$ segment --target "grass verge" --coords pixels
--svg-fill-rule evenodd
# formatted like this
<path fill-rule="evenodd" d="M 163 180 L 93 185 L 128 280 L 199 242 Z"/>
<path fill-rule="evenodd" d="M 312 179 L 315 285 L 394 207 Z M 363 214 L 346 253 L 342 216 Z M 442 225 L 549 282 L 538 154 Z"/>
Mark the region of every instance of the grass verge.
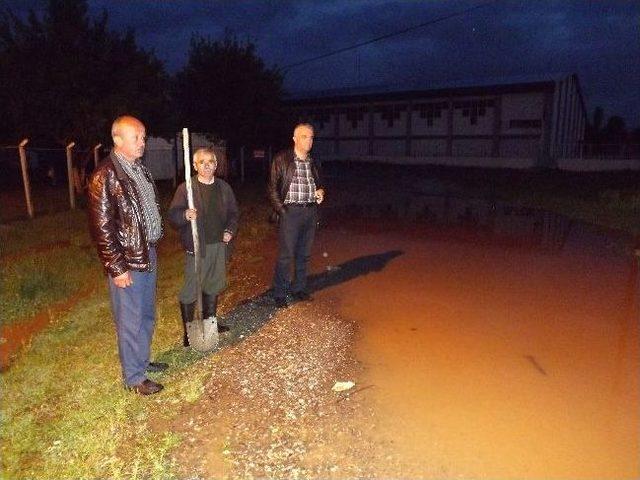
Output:
<path fill-rule="evenodd" d="M 6 325 L 29 318 L 47 306 L 67 298 L 90 284 L 101 270 L 95 259 L 95 252 L 89 238 L 85 212 L 81 210 L 72 210 L 37 218 L 27 221 L 20 221 L 0 226 L 0 309 L 2 313 L 2 325 Z"/>
<path fill-rule="evenodd" d="M 169 453 L 186 439 L 172 432 L 170 424 L 183 405 L 198 400 L 216 360 L 216 354 L 205 356 L 181 346 L 181 328 L 176 297 L 182 282 L 183 256 L 176 233 L 167 228 L 166 236 L 161 243 L 156 328 L 152 347 L 155 359 L 171 364 L 170 370 L 152 377 L 166 385 L 165 391 L 152 397 L 141 397 L 125 391 L 122 386 L 113 325 L 105 281 L 94 253 L 85 253 L 97 268 L 89 268 L 86 278 L 77 266 L 83 250 L 75 245 L 55 250 L 55 255 L 43 253 L 41 260 L 49 270 L 60 267 L 68 284 L 88 282 L 98 285 L 95 293 L 81 300 L 36 336 L 11 367 L 0 376 L 2 392 L 0 451 L 1 478 L 56 478 L 171 479 L 177 477 L 177 468 Z M 87 241 L 86 222 L 76 223 L 82 212 L 63 212 L 54 219 L 44 218 L 4 229 L 2 241 L 12 243 L 12 259 L 27 262 L 33 250 L 67 236 Z M 238 267 L 242 258 L 254 255 L 267 232 L 265 205 L 258 190 L 242 189 L 238 194 L 243 212 L 240 235 L 230 270 L 228 297 L 242 287 L 243 270 Z M 16 269 L 11 271 L 11 284 L 18 284 Z M 34 268 L 32 276 L 42 278 Z"/>
<path fill-rule="evenodd" d="M 533 193 L 514 195 L 511 200 L 521 204 L 551 211 L 592 224 L 621 231 L 640 239 L 640 193 L 632 190 L 606 190 L 596 198 L 577 198 L 565 195 L 549 195 L 545 196 Z"/>
<path fill-rule="evenodd" d="M 446 184 L 460 189 L 468 194 L 501 200 L 510 203 L 554 212 L 578 220 L 598 226 L 617 230 L 640 239 L 640 172 L 578 173 L 549 170 L 518 171 L 512 170 L 460 169 L 440 168 L 434 167 L 422 172 L 432 178 L 438 178 Z"/>
<path fill-rule="evenodd" d="M 56 250 L 54 254 L 46 252 L 38 252 L 0 263 L 0 307 L 3 313 L 2 318 L 2 325 L 8 325 L 25 318 L 31 317 L 44 308 L 67 298 L 92 283 L 99 274 L 100 269 L 95 260 L 95 255 L 85 248 L 74 246 L 68 246 Z"/>

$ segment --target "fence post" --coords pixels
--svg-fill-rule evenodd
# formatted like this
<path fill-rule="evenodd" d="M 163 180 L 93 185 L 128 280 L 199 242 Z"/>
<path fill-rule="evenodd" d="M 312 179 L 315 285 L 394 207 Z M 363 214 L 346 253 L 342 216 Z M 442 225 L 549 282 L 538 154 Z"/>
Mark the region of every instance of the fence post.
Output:
<path fill-rule="evenodd" d="M 240 167 L 241 179 L 241 183 L 244 183 L 245 175 L 245 149 L 244 145 L 242 145 L 240 151 Z"/>
<path fill-rule="evenodd" d="M 28 169 L 28 165 L 26 155 L 26 151 L 25 147 L 29 140 L 30 139 L 24 138 L 18 147 L 20 160 L 23 183 L 28 214 L 30 218 L 34 218 L 34 212 L 31 195 L 31 190 Z"/>
<path fill-rule="evenodd" d="M 72 150 L 75 145 L 75 142 L 70 142 L 66 147 L 67 168 L 68 178 L 69 199 L 70 203 L 70 208 L 75 209 L 74 179 L 72 164 Z"/>
<path fill-rule="evenodd" d="M 172 143 L 172 151 L 174 160 L 173 167 L 174 165 L 173 172 L 173 184 L 172 182 L 173 190 L 175 191 L 177 184 L 178 177 L 179 173 L 179 166 L 178 147 L 178 143 L 177 139 L 179 134 L 175 134 Z"/>
<path fill-rule="evenodd" d="M 103 146 L 101 145 L 103 144 L 99 143 L 93 148 L 94 160 L 94 170 L 97 169 L 98 164 L 99 160 L 99 149 Z"/>

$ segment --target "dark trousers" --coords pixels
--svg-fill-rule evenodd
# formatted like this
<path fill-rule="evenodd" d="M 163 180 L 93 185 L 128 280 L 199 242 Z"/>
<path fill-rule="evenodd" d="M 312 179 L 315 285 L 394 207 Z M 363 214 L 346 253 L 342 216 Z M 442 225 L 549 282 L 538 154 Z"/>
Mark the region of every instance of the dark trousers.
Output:
<path fill-rule="evenodd" d="M 129 386 L 137 385 L 146 379 L 145 371 L 149 363 L 151 342 L 155 323 L 155 310 L 157 267 L 156 247 L 151 247 L 149 252 L 152 271 L 146 272 L 130 271 L 132 279 L 132 285 L 125 288 L 116 287 L 111 277 L 108 279 L 112 311 L 116 328 L 118 349 L 121 364 L 124 383 Z"/>
<path fill-rule="evenodd" d="M 291 285 L 290 275 L 293 261 L 295 274 L 291 291 L 296 292 L 305 291 L 307 286 L 307 269 L 309 261 L 317 224 L 317 207 L 314 205 L 306 207 L 287 205 L 280 218 L 278 241 L 278 255 L 273 282 L 273 294 L 275 298 L 284 298 Z"/>
<path fill-rule="evenodd" d="M 196 302 L 197 295 L 203 293 L 214 296 L 219 294 L 227 286 L 226 275 L 226 265 L 227 245 L 222 242 L 216 242 L 218 243 L 205 245 L 203 255 L 201 255 L 200 270 L 200 282 L 201 292 L 197 291 L 195 268 L 195 258 L 192 254 L 185 253 L 185 278 L 183 287 L 179 294 L 179 302 L 186 304 Z"/>

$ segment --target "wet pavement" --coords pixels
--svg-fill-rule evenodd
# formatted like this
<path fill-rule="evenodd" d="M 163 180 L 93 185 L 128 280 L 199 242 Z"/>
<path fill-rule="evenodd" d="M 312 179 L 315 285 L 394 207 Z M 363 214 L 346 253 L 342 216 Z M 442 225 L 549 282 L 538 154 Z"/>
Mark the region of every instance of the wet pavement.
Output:
<path fill-rule="evenodd" d="M 317 236 L 314 254 L 314 272 L 334 272 L 352 259 L 385 258 L 383 265 L 315 292 L 318 298 L 336 301 L 342 316 L 357 323 L 360 330 L 357 352 L 366 369 L 359 386 L 374 386 L 363 393 L 379 415 L 381 441 L 390 442 L 404 465 L 399 477 L 423 477 L 613 479 L 640 477 L 640 365 L 639 312 L 640 282 L 637 259 L 629 254 L 624 241 L 552 214 L 483 201 L 424 194 L 406 202 L 333 205 L 325 210 L 325 227 Z"/>

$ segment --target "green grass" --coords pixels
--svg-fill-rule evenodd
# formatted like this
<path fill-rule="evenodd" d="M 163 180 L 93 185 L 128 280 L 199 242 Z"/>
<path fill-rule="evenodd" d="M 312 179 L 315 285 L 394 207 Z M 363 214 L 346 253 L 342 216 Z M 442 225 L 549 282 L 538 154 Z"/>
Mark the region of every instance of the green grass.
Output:
<path fill-rule="evenodd" d="M 154 358 L 171 363 L 169 371 L 154 377 L 168 386 L 164 392 L 154 397 L 144 398 L 125 391 L 122 386 L 112 318 L 104 279 L 100 272 L 92 279 L 102 285 L 95 294 L 83 300 L 33 339 L 29 349 L 2 376 L 1 385 L 3 393 L 1 445 L 3 478 L 163 478 L 175 478 L 174 467 L 167 453 L 182 440 L 165 428 L 152 428 L 152 424 L 168 420 L 179 411 L 178 405 L 196 401 L 199 397 L 216 357 L 207 357 L 181 347 L 181 328 L 175 296 L 182 280 L 182 254 L 177 251 L 162 259 L 158 292 L 158 314 L 153 346 Z M 169 233 L 169 242 L 176 242 L 175 235 Z"/>
<path fill-rule="evenodd" d="M 0 308 L 2 312 L 2 325 L 11 324 L 22 319 L 31 317 L 41 310 L 67 298 L 79 291 L 92 285 L 100 271 L 95 254 L 87 249 L 74 246 L 70 246 L 47 252 L 37 252 L 16 258 L 0 263 Z"/>
<path fill-rule="evenodd" d="M 433 168 L 427 171 L 430 178 L 437 178 L 446 185 L 459 189 L 467 194 L 497 199 L 509 203 L 547 210 L 602 227 L 611 228 L 635 236 L 640 236 L 640 172 L 576 173 L 547 170 L 525 171 Z"/>
<path fill-rule="evenodd" d="M 1 324 L 6 325 L 28 318 L 47 307 L 64 300 L 82 289 L 91 286 L 91 281 L 100 270 L 94 248 L 89 238 L 86 214 L 81 210 L 73 210 L 40 217 L 30 220 L 15 222 L 0 226 L 0 309 L 2 313 Z"/>
<path fill-rule="evenodd" d="M 4 259 L 8 256 L 18 254 L 23 255 L 34 249 L 53 244 L 69 244 L 79 246 L 86 246 L 90 244 L 86 214 L 83 210 L 69 210 L 45 216 L 40 216 L 30 220 L 24 220 L 0 225 L 0 258 Z"/>
<path fill-rule="evenodd" d="M 198 360 L 207 363 L 201 355 L 177 347 L 176 323 L 166 318 L 160 318 L 153 349 L 164 359 L 171 358 L 172 367 L 168 373 L 157 377 L 168 385 L 168 391 L 153 398 L 145 398 L 130 394 L 122 388 L 113 327 L 108 303 L 104 293 L 82 302 L 71 312 L 35 338 L 28 354 L 19 359 L 2 377 L 3 402 L 2 417 L 2 469 L 6 478 L 172 478 L 172 467 L 166 453 L 180 442 L 180 438 L 167 430 L 152 430 L 148 420 L 167 419 L 177 411 L 176 404 L 193 401 L 199 397 L 210 367 L 193 368 L 193 372 L 185 374 L 184 369 Z"/>
<path fill-rule="evenodd" d="M 3 290 L 2 303 L 22 297 L 23 310 L 29 308 L 26 299 L 30 296 L 41 305 L 64 291 L 50 275 L 55 271 L 70 290 L 88 284 L 96 285 L 96 291 L 59 316 L 53 323 L 34 338 L 28 347 L 0 377 L 2 393 L 0 441 L 0 478 L 76 479 L 81 478 L 148 479 L 177 479 L 177 467 L 171 460 L 170 451 L 184 440 L 170 430 L 169 423 L 180 411 L 181 406 L 198 400 L 218 357 L 214 354 L 206 356 L 181 346 L 182 329 L 176 297 L 183 280 L 183 256 L 176 233 L 168 227 L 160 248 L 156 328 L 152 347 L 154 359 L 171 364 L 169 371 L 153 376 L 165 385 L 165 391 L 152 397 L 140 397 L 123 390 L 113 324 L 105 281 L 95 253 L 87 248 L 88 238 L 82 212 L 63 212 L 52 218 L 38 218 L 31 222 L 20 222 L 2 230 L 2 243 L 10 242 L 15 267 L 10 260 L 3 264 L 7 288 Z M 237 192 L 242 208 L 241 232 L 233 262 L 238 262 L 253 252 L 270 227 L 265 223 L 266 209 L 261 193 L 248 187 Z M 31 255 L 38 247 L 65 238 L 73 239 L 69 246 Z M 231 264 L 230 293 L 242 284 L 234 277 L 235 266 Z"/>
<path fill-rule="evenodd" d="M 596 198 L 577 198 L 566 195 L 551 195 L 543 196 L 539 194 L 522 194 L 514 197 L 514 201 L 523 204 L 556 212 L 572 218 L 603 227 L 615 229 L 640 238 L 640 193 L 635 191 L 617 190 L 605 190 Z"/>

